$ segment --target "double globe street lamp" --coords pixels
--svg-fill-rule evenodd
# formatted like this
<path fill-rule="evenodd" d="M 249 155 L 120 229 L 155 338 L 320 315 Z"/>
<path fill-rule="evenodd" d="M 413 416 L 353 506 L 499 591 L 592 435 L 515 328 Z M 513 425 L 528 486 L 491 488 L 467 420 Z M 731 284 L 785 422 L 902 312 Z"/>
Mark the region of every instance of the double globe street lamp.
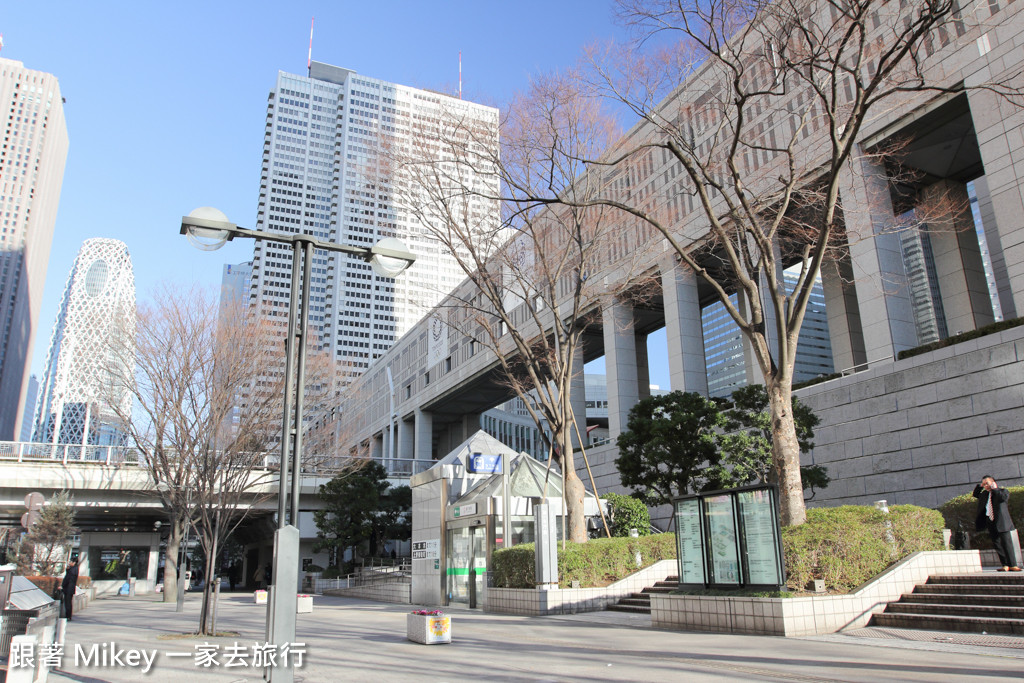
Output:
<path fill-rule="evenodd" d="M 299 546 L 298 507 L 301 480 L 300 459 L 302 446 L 303 398 L 305 363 L 305 335 L 308 322 L 313 249 L 349 254 L 367 261 L 378 275 L 395 279 L 417 259 L 400 240 L 385 237 L 372 247 L 345 245 L 320 240 L 309 234 L 264 232 L 242 228 L 229 221 L 224 213 L 212 207 L 200 207 L 182 218 L 180 233 L 187 236 L 193 245 L 204 251 L 213 251 L 237 237 L 291 244 L 293 253 L 285 355 L 285 368 L 278 503 L 278 528 L 275 533 L 272 576 L 274 581 L 268 601 L 266 641 L 279 647 L 294 642 L 297 599 Z M 278 666 L 270 670 L 270 680 L 279 683 L 291 683 L 294 672 L 290 666 Z M 286 524 L 286 503 L 290 499 L 289 518 L 290 524 Z"/>

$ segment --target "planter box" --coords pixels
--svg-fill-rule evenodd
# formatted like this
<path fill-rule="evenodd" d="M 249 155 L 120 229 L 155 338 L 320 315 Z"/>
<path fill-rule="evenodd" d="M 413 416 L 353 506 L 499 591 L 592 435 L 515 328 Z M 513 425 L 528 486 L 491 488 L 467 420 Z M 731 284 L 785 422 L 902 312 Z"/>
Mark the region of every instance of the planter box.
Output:
<path fill-rule="evenodd" d="M 258 590 L 253 593 L 255 604 L 259 605 L 263 605 L 267 604 L 268 595 L 266 590 Z"/>
<path fill-rule="evenodd" d="M 299 594 L 297 598 L 296 614 L 312 613 L 313 609 L 313 595 Z"/>
<path fill-rule="evenodd" d="M 451 643 L 451 617 L 447 615 L 437 616 L 407 614 L 407 638 L 411 641 L 423 644 Z"/>

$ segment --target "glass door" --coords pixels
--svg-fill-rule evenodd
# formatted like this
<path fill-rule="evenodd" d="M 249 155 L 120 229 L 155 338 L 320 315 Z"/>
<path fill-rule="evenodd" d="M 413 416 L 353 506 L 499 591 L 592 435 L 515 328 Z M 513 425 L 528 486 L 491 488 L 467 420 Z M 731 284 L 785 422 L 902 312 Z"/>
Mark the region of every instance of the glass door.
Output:
<path fill-rule="evenodd" d="M 463 604 L 471 608 L 481 606 L 486 579 L 486 529 L 482 526 L 448 529 L 447 576 L 447 594 L 448 604 Z"/>

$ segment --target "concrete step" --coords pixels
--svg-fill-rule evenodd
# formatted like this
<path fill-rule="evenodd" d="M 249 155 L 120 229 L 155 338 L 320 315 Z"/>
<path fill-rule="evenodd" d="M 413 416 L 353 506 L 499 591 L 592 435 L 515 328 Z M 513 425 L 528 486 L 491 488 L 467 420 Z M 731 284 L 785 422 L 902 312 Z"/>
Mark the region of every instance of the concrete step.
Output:
<path fill-rule="evenodd" d="M 663 594 L 666 593 L 670 593 L 678 588 L 678 584 L 675 584 L 675 586 L 669 586 L 657 585 L 650 587 L 644 588 L 642 592 L 646 594 L 655 593 Z"/>
<path fill-rule="evenodd" d="M 929 583 L 915 586 L 914 593 L 933 594 L 940 593 L 1001 595 L 1024 596 L 1024 585 L 1014 585 L 993 583 L 987 584 L 970 584 L 966 583 L 952 584 Z"/>
<path fill-rule="evenodd" d="M 620 599 L 617 604 L 622 604 L 629 605 L 650 607 L 650 597 L 640 594 L 632 594 L 631 596 Z"/>
<path fill-rule="evenodd" d="M 987 585 L 991 584 L 1024 586 L 1024 572 L 986 572 L 982 573 L 957 574 L 953 575 L 938 575 L 930 576 L 927 583 L 932 584 L 958 584 Z"/>
<path fill-rule="evenodd" d="M 906 594 L 900 599 L 900 603 L 909 602 L 924 604 L 976 605 L 985 606 L 992 606 L 1015 607 L 1024 611 L 1024 596 L 957 593 L 920 593 L 916 591 L 914 593 Z"/>
<path fill-rule="evenodd" d="M 898 602 L 890 603 L 884 612 L 888 613 L 911 614 L 932 614 L 948 616 L 979 617 L 1024 620 L 1024 609 L 1014 606 L 983 605 L 973 604 L 961 604 L 906 602 L 902 600 Z"/>
<path fill-rule="evenodd" d="M 875 614 L 870 624 L 874 626 L 927 630 L 950 631 L 997 634 L 1024 635 L 1024 619 L 1012 619 L 989 617 L 948 616 L 929 614 L 901 613 L 887 613 Z"/>
<path fill-rule="evenodd" d="M 650 607 L 637 606 L 633 605 L 625 605 L 620 602 L 617 604 L 611 605 L 607 608 L 609 611 L 626 612 L 640 614 L 650 614 Z"/>

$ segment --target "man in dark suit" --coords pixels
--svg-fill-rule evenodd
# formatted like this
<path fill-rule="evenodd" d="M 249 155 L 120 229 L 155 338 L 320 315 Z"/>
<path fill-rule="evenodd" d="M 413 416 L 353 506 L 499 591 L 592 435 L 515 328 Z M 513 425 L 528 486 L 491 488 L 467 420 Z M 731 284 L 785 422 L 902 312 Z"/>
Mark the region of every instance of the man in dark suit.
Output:
<path fill-rule="evenodd" d="M 978 531 L 987 529 L 991 537 L 1002 566 L 1000 571 L 1021 571 L 1020 562 L 1016 556 L 1015 547 L 1011 533 L 1015 528 L 1008 509 L 1009 491 L 999 487 L 992 476 L 986 475 L 974 489 L 973 496 L 978 499 L 976 526 Z"/>
<path fill-rule="evenodd" d="M 73 606 L 73 600 L 75 593 L 79 574 L 78 557 L 72 557 L 67 568 L 62 583 L 62 589 L 64 596 L 64 602 L 66 617 L 68 621 L 72 620 Z"/>

